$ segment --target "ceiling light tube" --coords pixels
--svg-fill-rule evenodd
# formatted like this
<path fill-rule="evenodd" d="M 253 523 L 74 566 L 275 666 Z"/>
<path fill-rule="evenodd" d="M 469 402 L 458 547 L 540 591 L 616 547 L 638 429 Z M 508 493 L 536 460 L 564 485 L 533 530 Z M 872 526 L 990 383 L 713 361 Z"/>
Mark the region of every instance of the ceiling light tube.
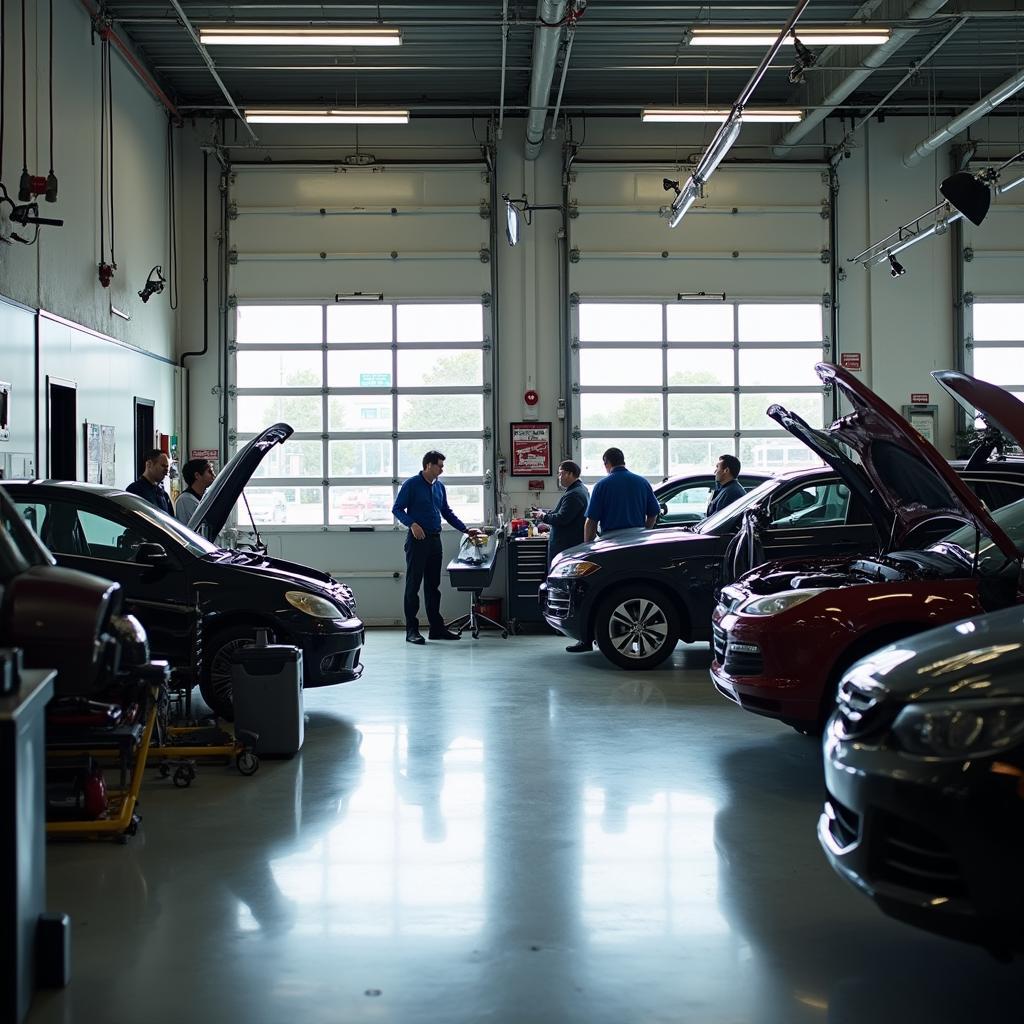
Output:
<path fill-rule="evenodd" d="M 737 28 L 725 26 L 691 28 L 690 45 L 719 46 L 767 46 L 775 43 L 778 33 L 777 29 L 766 27 Z M 888 28 L 873 28 L 836 26 L 825 28 L 801 28 L 796 34 L 805 45 L 812 46 L 841 45 L 882 45 L 889 41 L 891 33 Z M 784 45 L 794 45 L 794 36 L 791 32 L 784 41 Z"/>
<path fill-rule="evenodd" d="M 642 112 L 642 121 L 654 123 L 724 123 L 732 111 L 728 108 L 645 108 Z M 760 109 L 744 108 L 743 121 L 755 123 L 799 123 L 803 117 L 803 111 L 795 108 L 785 109 Z"/>
<path fill-rule="evenodd" d="M 399 28 L 372 27 L 308 28 L 284 26 L 240 27 L 236 26 L 214 27 L 200 27 L 200 41 L 207 46 L 317 46 L 326 47 L 365 46 L 397 46 L 401 44 L 401 36 Z"/>
<path fill-rule="evenodd" d="M 352 109 L 322 110 L 254 109 L 244 111 L 247 123 L 278 124 L 408 124 L 410 115 L 408 110 L 378 110 L 354 108 Z"/>

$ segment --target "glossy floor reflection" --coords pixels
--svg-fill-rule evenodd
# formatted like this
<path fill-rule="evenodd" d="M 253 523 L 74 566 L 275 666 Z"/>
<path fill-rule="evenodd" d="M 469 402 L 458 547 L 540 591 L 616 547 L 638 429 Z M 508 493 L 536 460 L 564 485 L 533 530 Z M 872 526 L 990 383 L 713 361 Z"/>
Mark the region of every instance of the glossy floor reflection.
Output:
<path fill-rule="evenodd" d="M 371 632 L 361 682 L 307 693 L 307 745 L 294 761 L 267 762 L 251 780 L 219 767 L 205 767 L 190 790 L 151 780 L 143 791 L 144 832 L 128 845 L 52 845 L 48 852 L 50 906 L 73 916 L 74 981 L 65 993 L 36 995 L 30 1024 L 245 1020 L 246 1024 L 345 1022 L 697 1022 L 701 1024 L 1001 1020 L 1014 1018 L 1024 969 L 999 965 L 984 953 L 892 923 L 831 874 L 819 852 L 813 830 L 822 797 L 817 745 L 776 724 L 740 712 L 715 695 L 707 679 L 707 648 L 680 648 L 669 666 L 640 676 L 615 670 L 599 654 L 568 656 L 559 637 L 539 636 L 408 646 L 398 631 Z"/>

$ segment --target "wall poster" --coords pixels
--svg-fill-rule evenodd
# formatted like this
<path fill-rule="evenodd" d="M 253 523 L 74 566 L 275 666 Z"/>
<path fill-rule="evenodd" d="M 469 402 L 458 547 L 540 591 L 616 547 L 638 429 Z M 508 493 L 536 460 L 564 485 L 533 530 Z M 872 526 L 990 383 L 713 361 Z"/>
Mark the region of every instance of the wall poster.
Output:
<path fill-rule="evenodd" d="M 511 476 L 550 476 L 552 472 L 551 441 L 551 422 L 512 422 L 511 427 Z"/>
<path fill-rule="evenodd" d="M 115 426 L 85 422 L 83 426 L 85 449 L 85 478 L 86 482 L 115 486 Z"/>

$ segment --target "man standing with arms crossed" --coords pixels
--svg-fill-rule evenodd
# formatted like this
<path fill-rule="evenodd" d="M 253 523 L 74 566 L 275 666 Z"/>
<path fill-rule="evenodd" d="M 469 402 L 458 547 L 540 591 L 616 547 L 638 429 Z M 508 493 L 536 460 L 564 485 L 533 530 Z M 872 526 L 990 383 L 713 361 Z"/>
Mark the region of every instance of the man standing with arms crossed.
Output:
<path fill-rule="evenodd" d="M 432 449 L 423 456 L 421 472 L 405 481 L 400 489 L 392 510 L 394 516 L 410 530 L 405 540 L 406 574 L 404 609 L 407 642 L 420 645 L 426 643 L 418 628 L 419 591 L 422 584 L 429 626 L 428 637 L 432 640 L 458 640 L 460 635 L 448 630 L 440 613 L 440 583 L 442 563 L 441 524 L 442 516 L 458 531 L 474 537 L 480 531 L 467 527 L 454 513 L 447 502 L 446 489 L 439 479 L 444 469 L 445 455 Z"/>

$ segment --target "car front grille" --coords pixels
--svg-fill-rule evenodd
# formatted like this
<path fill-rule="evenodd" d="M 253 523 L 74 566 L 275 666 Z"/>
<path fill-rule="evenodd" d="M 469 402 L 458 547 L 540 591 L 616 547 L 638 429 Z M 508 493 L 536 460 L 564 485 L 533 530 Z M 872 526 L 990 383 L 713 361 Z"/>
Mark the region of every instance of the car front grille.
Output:
<path fill-rule="evenodd" d="M 869 678 L 863 679 L 847 677 L 840 684 L 837 701 L 839 722 L 844 737 L 858 737 L 866 735 L 890 724 L 898 709 L 898 701 L 888 700 L 889 693 L 882 685 Z"/>
<path fill-rule="evenodd" d="M 858 840 L 860 833 L 860 816 L 830 794 L 826 809 L 829 825 L 829 831 L 838 847 L 844 850 L 852 846 Z"/>
<path fill-rule="evenodd" d="M 552 588 L 549 584 L 546 594 L 546 608 L 548 613 L 554 617 L 563 619 L 568 617 L 570 608 L 570 596 L 568 591 L 559 590 Z"/>
<path fill-rule="evenodd" d="M 937 836 L 922 826 L 887 813 L 881 813 L 873 825 L 872 875 L 875 879 L 923 893 L 933 898 L 957 898 L 967 896 L 967 886 L 959 865 L 946 844 Z"/>
<path fill-rule="evenodd" d="M 713 646 L 715 659 L 721 664 L 724 664 L 727 642 L 727 634 L 725 630 L 717 625 L 713 625 Z"/>

